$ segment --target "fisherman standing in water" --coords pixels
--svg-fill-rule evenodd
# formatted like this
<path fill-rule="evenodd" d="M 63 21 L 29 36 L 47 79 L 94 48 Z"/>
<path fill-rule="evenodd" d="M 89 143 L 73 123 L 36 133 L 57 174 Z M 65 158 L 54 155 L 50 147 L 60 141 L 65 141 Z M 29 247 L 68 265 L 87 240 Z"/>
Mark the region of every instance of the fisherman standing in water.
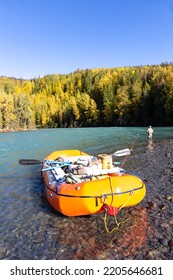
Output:
<path fill-rule="evenodd" d="M 150 140 L 151 142 L 152 138 L 153 130 L 151 126 L 150 125 L 147 131 L 148 135 L 148 140 Z"/>

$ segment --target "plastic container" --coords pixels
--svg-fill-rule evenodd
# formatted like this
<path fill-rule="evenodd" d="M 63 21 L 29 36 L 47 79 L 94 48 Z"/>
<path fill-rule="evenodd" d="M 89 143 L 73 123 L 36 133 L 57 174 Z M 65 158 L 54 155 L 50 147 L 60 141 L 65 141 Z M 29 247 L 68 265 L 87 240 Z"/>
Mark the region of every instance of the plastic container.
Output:
<path fill-rule="evenodd" d="M 111 169 L 112 167 L 112 156 L 110 155 L 104 154 L 99 155 L 98 156 L 101 160 L 102 164 L 102 168 L 105 169 Z"/>

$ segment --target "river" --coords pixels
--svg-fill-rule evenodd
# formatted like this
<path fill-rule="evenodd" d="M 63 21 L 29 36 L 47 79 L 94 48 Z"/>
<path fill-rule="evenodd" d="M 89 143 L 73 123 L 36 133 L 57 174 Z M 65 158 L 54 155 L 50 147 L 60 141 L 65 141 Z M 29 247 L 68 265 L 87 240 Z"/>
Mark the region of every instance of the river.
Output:
<path fill-rule="evenodd" d="M 147 127 L 110 127 L 108 128 L 68 128 L 46 129 L 31 131 L 0 133 L 0 225 L 0 238 L 1 242 L 0 247 L 0 259 L 22 260 L 65 259 L 117 259 L 121 257 L 121 252 L 117 252 L 114 247 L 117 243 L 117 235 L 121 241 L 121 233 L 108 234 L 105 230 L 102 214 L 84 217 L 76 217 L 72 218 L 66 217 L 55 212 L 48 204 L 43 195 L 43 186 L 40 174 L 41 165 L 23 166 L 19 164 L 19 159 L 37 159 L 41 160 L 52 151 L 66 149 L 79 149 L 85 152 L 96 156 L 101 153 L 106 153 L 111 154 L 120 149 L 133 148 L 132 155 L 144 154 L 148 148 L 147 131 Z M 153 143 L 158 143 L 164 140 L 173 139 L 173 127 L 154 127 Z M 129 167 L 129 160 L 123 168 Z M 140 246 L 136 246 L 135 251 L 140 250 Z M 138 168 L 138 162 L 134 163 Z M 126 214 L 125 210 L 122 214 L 122 216 Z"/>

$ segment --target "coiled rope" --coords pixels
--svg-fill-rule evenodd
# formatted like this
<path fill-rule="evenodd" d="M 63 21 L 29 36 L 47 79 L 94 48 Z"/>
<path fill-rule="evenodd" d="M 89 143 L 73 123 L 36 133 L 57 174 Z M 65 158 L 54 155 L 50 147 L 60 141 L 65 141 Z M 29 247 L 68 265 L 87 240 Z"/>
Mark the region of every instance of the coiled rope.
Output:
<path fill-rule="evenodd" d="M 104 219 L 103 217 L 104 221 L 105 228 L 107 233 L 111 233 L 118 230 L 123 231 L 119 229 L 119 228 L 121 224 L 125 224 L 129 219 L 129 218 L 121 222 L 118 222 L 117 217 L 117 216 L 119 212 L 127 203 L 130 200 L 133 193 L 133 191 L 132 190 L 129 194 L 129 196 L 126 201 L 122 204 L 120 208 L 117 208 L 113 206 L 112 205 L 114 199 L 113 190 L 112 186 L 111 177 L 109 177 L 110 185 L 111 190 L 112 198 L 110 205 L 108 205 L 105 203 L 103 203 L 102 209 L 105 210 Z M 108 215 L 111 216 L 113 216 L 115 221 L 115 227 L 111 229 L 108 229 L 107 221 L 107 217 Z M 133 225 L 126 228 L 127 229 L 128 229 L 135 226 L 135 224 Z"/>

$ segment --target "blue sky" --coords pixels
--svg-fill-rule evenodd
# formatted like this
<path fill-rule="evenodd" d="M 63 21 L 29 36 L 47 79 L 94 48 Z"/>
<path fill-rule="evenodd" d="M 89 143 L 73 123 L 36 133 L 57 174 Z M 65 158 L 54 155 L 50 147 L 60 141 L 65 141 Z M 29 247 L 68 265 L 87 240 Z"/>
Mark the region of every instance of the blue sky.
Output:
<path fill-rule="evenodd" d="M 158 64 L 173 61 L 173 0 L 0 0 L 0 75 L 27 79 L 42 76 L 49 74 L 59 74 L 70 73 L 78 69 L 104 68 Z"/>

